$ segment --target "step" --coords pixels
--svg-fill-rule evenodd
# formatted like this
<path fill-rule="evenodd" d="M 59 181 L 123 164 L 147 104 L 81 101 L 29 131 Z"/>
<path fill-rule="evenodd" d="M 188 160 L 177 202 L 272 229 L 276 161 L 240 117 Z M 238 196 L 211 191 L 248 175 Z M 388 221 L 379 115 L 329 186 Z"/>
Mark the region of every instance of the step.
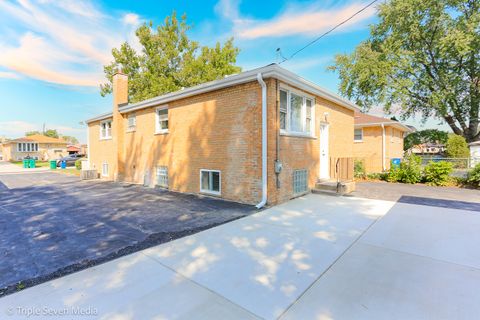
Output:
<path fill-rule="evenodd" d="M 346 194 L 355 191 L 355 182 L 353 181 L 343 181 L 339 183 L 338 183 L 334 181 L 329 181 L 325 182 L 320 182 L 316 183 L 315 187 L 312 191 L 312 192 L 321 191 L 325 191 L 337 193 L 342 194 Z"/>
<path fill-rule="evenodd" d="M 343 195 L 341 193 L 337 193 L 336 191 L 329 190 L 315 189 L 317 188 L 311 190 L 311 192 L 315 194 L 319 194 L 333 196 L 339 197 Z"/>

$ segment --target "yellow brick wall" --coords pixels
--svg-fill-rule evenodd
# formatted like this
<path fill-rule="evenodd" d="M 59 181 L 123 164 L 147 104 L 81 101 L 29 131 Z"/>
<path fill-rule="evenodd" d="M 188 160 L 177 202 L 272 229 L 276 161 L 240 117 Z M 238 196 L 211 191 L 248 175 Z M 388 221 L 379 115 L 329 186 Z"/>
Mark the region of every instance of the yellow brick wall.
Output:
<path fill-rule="evenodd" d="M 277 188 L 274 167 L 274 162 L 276 158 L 276 135 L 279 129 L 276 103 L 279 89 L 282 85 L 304 93 L 304 91 L 278 81 L 278 90 L 276 79 L 271 79 L 268 83 L 268 106 L 269 112 L 268 116 L 269 122 L 268 133 L 268 203 L 272 204 L 286 201 L 294 197 L 293 190 L 293 170 L 307 169 L 309 174 L 308 183 L 309 189 L 314 188 L 319 176 L 320 165 L 319 161 L 320 155 L 320 123 L 325 121 L 324 113 L 328 113 L 327 119 L 329 126 L 329 157 L 352 157 L 353 139 L 354 112 L 346 108 L 309 93 L 305 92 L 308 96 L 315 96 L 315 137 L 299 137 L 280 134 L 279 139 L 280 147 L 279 158 L 283 165 L 282 171 L 279 175 L 280 188 Z"/>
<path fill-rule="evenodd" d="M 372 127 L 363 127 L 363 142 L 354 142 L 353 154 L 355 158 L 364 161 L 365 169 L 366 173 L 377 173 L 383 171 L 382 154 L 382 130 L 381 126 L 376 126 Z M 386 125 L 385 130 L 385 149 L 386 157 L 385 161 L 386 169 L 389 170 L 390 166 L 390 162 L 392 158 L 403 158 L 403 131 Z"/>
<path fill-rule="evenodd" d="M 125 159 L 118 165 L 124 168 L 124 181 L 143 184 L 146 176 L 149 186 L 155 185 L 156 166 L 167 166 L 169 174 L 169 190 L 191 193 L 200 193 L 200 169 L 221 170 L 221 198 L 251 204 L 257 204 L 261 198 L 261 88 L 257 81 L 223 89 L 168 103 L 169 132 L 165 134 L 155 134 L 155 107 L 134 111 L 136 118 L 136 130 L 128 133 L 123 123 L 124 141 L 123 153 Z M 285 167 L 280 175 L 281 188 L 277 190 L 274 163 L 276 152 L 276 135 L 278 127 L 278 121 L 276 105 L 277 91 L 275 79 L 266 79 L 268 90 L 268 203 L 273 204 L 293 198 L 293 169 L 309 169 L 309 187 L 312 189 L 318 177 L 319 167 L 319 126 L 324 112 L 329 112 L 330 134 L 330 157 L 351 157 L 353 145 L 353 112 L 316 96 L 315 138 L 304 138 L 285 136 L 280 137 L 280 159 Z M 103 161 L 109 163 L 110 179 L 114 178 L 115 149 L 113 140 L 99 140 L 99 121 L 89 124 L 91 164 L 100 172 Z M 128 114 L 123 114 L 123 121 L 127 121 Z"/>

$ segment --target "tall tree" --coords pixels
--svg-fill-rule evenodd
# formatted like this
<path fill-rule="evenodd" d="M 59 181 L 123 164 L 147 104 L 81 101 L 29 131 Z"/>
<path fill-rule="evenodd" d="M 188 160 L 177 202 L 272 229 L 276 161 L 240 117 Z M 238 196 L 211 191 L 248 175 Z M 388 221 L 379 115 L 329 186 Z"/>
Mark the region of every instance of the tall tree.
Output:
<path fill-rule="evenodd" d="M 416 145 L 427 143 L 432 143 L 445 144 L 448 139 L 448 132 L 443 131 L 435 129 L 427 129 L 425 130 L 417 131 L 409 134 L 405 137 L 404 142 L 404 150 L 407 150 Z"/>
<path fill-rule="evenodd" d="M 341 81 L 340 92 L 355 101 L 366 110 L 373 105 L 383 105 L 388 112 L 394 106 L 400 106 L 403 119 L 421 113 L 424 120 L 433 117 L 444 120 L 456 134 L 463 136 L 469 142 L 480 140 L 479 120 L 480 88 L 480 0 L 389 0 L 379 6 L 379 22 L 371 27 L 370 37 L 359 45 L 352 54 L 336 55 L 335 65 L 329 68 L 338 72 Z"/>
<path fill-rule="evenodd" d="M 191 27 L 187 22 L 186 14 L 179 19 L 174 11 L 172 15 L 166 18 L 163 25 L 158 25 L 155 30 L 152 23 L 142 25 L 135 32 L 142 47 L 141 52 L 137 52 L 131 45 L 126 42 L 119 47 L 112 50 L 114 61 L 104 67 L 104 72 L 108 82 L 100 86 L 102 97 L 112 92 L 112 76 L 120 69 L 129 76 L 129 102 L 136 102 L 205 82 L 222 78 L 227 75 L 240 72 L 241 68 L 235 65 L 239 49 L 234 46 L 232 37 L 222 45 L 218 41 L 215 47 L 200 46 L 198 42 L 189 39 L 187 33 Z"/>

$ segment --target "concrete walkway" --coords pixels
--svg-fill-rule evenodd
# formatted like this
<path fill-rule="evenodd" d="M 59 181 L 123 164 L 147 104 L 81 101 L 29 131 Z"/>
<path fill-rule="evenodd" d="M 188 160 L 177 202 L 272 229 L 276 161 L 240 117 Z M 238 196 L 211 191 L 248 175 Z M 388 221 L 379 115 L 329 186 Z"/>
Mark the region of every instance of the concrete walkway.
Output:
<path fill-rule="evenodd" d="M 84 316 L 76 319 L 344 319 L 475 319 L 480 312 L 480 250 L 480 212 L 356 198 L 342 198 L 318 195 L 309 195 L 242 219 L 121 258 L 20 292 L 0 299 L 0 313 L 8 315 L 7 319 L 23 319 L 27 313 L 35 315 L 34 319 L 51 319 L 51 314 L 73 315 L 84 312 Z"/>

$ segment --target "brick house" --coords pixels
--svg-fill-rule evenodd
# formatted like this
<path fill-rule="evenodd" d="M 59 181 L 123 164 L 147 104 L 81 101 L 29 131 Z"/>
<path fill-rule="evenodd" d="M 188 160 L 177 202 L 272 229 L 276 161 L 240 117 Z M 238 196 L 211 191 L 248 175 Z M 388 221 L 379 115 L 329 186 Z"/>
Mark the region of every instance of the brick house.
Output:
<path fill-rule="evenodd" d="M 391 159 L 403 157 L 403 151 L 404 135 L 408 132 L 410 132 L 410 128 L 397 121 L 385 118 L 370 115 L 359 112 L 355 112 L 355 122 L 353 154 L 355 159 L 364 163 L 366 173 L 376 173 L 384 171 L 390 168 Z"/>
<path fill-rule="evenodd" d="M 1 144 L 0 148 L 2 155 L 2 159 L 6 161 L 18 161 L 23 159 L 28 156 L 36 159 L 45 161 L 59 158 L 68 155 L 67 148 L 67 142 L 61 139 L 49 137 L 42 135 L 33 135 L 7 141 Z"/>
<path fill-rule="evenodd" d="M 181 192 L 205 194 L 239 202 L 259 205 L 279 203 L 310 191 L 319 178 L 332 179 L 331 158 L 352 157 L 353 149 L 353 133 L 355 105 L 272 63 L 267 66 L 132 104 L 128 104 L 128 78 L 119 72 L 113 78 L 113 111 L 88 120 L 89 150 L 90 167 L 96 169 L 104 179 L 158 186 Z"/>

